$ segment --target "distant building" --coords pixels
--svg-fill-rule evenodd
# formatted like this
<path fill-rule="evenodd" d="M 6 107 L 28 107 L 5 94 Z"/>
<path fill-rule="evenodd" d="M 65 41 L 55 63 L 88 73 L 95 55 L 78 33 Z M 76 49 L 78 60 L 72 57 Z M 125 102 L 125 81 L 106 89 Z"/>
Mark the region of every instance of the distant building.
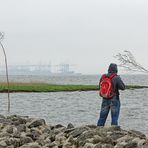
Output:
<path fill-rule="evenodd" d="M 70 70 L 70 65 L 68 64 L 60 64 L 59 67 L 58 72 L 64 74 L 75 74 L 73 73 L 75 72 Z"/>
<path fill-rule="evenodd" d="M 78 74 L 71 70 L 71 65 L 69 64 L 61 64 L 54 66 L 53 66 L 49 64 L 50 65 L 12 65 L 8 66 L 8 69 L 9 75 L 60 75 L 58 74 L 63 75 L 73 75 Z M 4 66 L 0 66 L 0 75 L 4 75 L 5 73 L 5 68 Z M 56 67 L 56 69 L 53 68 Z"/>

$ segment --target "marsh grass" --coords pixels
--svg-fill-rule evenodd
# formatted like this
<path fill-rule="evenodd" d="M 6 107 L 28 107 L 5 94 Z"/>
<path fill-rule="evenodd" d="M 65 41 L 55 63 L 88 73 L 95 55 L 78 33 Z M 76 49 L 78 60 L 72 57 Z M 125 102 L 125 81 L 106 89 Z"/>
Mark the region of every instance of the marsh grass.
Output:
<path fill-rule="evenodd" d="M 20 83 L 10 82 L 10 92 L 49 92 L 66 91 L 79 91 L 94 90 L 98 90 L 98 86 L 94 85 L 59 85 L 55 84 L 39 83 Z M 4 83 L 0 83 L 0 92 L 6 92 L 8 88 L 6 83 L 2 82 Z"/>
<path fill-rule="evenodd" d="M 10 87 L 9 85 L 10 92 L 51 92 L 68 91 L 88 91 L 99 90 L 99 86 L 97 85 L 63 85 L 43 83 L 34 83 L 36 82 L 30 83 L 32 82 L 28 83 L 22 83 L 14 82 L 10 82 Z M 0 92 L 6 92 L 8 91 L 8 87 L 7 83 L 1 82 L 0 83 Z M 127 84 L 126 89 L 133 89 L 148 88 L 148 86 L 129 85 L 128 86 Z"/>

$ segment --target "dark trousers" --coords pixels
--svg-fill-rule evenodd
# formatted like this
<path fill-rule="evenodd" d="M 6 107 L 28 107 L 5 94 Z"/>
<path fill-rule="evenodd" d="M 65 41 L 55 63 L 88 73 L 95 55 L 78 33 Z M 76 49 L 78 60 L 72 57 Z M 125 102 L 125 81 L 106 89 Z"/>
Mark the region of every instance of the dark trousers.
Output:
<path fill-rule="evenodd" d="M 120 101 L 119 96 L 115 96 L 111 99 L 107 99 L 103 98 L 101 108 L 100 115 L 97 125 L 100 126 L 104 126 L 108 115 L 110 110 L 111 110 L 111 125 L 118 125 L 118 121 L 120 110 Z"/>

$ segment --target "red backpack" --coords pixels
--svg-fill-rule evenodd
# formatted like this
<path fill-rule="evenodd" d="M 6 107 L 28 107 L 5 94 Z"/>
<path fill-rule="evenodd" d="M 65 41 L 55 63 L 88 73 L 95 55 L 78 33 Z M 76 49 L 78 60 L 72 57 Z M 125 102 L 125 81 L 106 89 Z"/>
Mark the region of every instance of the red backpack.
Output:
<path fill-rule="evenodd" d="M 112 78 L 115 76 L 117 76 L 117 74 L 112 74 L 108 77 L 107 78 L 106 74 L 103 74 L 101 78 L 100 87 L 100 91 L 99 92 L 100 96 L 104 98 L 111 99 L 115 94 L 115 92 L 113 88 L 112 82 Z"/>

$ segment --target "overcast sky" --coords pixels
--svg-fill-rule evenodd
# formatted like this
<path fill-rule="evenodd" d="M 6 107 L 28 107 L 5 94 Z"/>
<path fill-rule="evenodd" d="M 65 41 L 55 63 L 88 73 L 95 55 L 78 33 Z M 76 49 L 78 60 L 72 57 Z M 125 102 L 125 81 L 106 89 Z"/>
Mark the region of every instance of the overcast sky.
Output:
<path fill-rule="evenodd" d="M 147 68 L 148 68 L 147 56 L 148 54 L 148 0 L 0 0 L 0 31 L 5 32 L 5 38 L 2 42 L 6 49 L 9 65 L 16 64 L 37 64 L 41 63 L 46 64 L 50 63 L 54 65 L 61 63 L 67 63 L 74 64 L 74 68 L 76 68 L 77 72 L 93 74 L 101 73 L 106 71 L 109 63 L 113 62 L 117 62 L 113 56 L 119 52 L 126 50 L 130 50 L 141 64 Z M 1 50 L 0 53 L 0 65 L 3 64 L 3 55 Z"/>

